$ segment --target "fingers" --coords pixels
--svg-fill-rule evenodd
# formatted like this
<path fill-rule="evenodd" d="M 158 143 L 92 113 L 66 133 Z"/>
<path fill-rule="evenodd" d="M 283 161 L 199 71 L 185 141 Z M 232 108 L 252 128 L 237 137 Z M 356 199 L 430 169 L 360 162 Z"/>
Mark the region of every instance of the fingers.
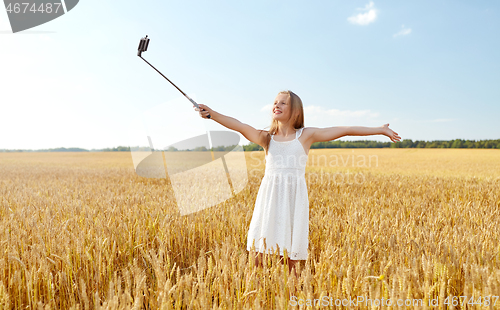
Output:
<path fill-rule="evenodd" d="M 398 134 L 393 131 L 393 134 L 388 137 L 392 140 L 390 141 L 396 142 L 400 142 L 401 138 Z"/>
<path fill-rule="evenodd" d="M 194 110 L 199 112 L 199 115 L 203 118 L 207 118 L 207 115 L 209 115 L 209 112 L 207 111 L 202 110 L 204 109 L 194 107 Z"/>
<path fill-rule="evenodd" d="M 391 140 L 394 140 L 392 141 L 396 142 L 400 141 L 401 137 L 398 134 L 398 133 L 392 130 L 391 129 L 392 133 Z M 387 125 L 389 125 L 388 123 Z"/>
<path fill-rule="evenodd" d="M 203 118 L 209 118 L 207 117 L 209 114 L 209 112 L 205 111 L 201 112 L 200 111 L 200 116 Z"/>

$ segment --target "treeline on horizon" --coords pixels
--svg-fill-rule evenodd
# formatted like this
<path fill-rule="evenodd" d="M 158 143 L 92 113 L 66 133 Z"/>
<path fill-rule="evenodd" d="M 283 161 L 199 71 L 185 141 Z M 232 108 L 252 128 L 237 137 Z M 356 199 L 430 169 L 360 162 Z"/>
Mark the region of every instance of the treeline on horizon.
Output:
<path fill-rule="evenodd" d="M 332 148 L 465 148 L 488 149 L 500 149 L 500 139 L 494 140 L 465 140 L 461 139 L 449 140 L 443 140 L 427 141 L 419 140 L 413 141 L 410 139 L 405 139 L 397 143 L 389 142 L 383 142 L 367 140 L 351 141 L 333 141 L 312 143 L 311 149 Z M 30 150 L 23 150 L 19 149 L 15 150 L 0 149 L 0 152 L 117 152 L 130 151 L 130 147 L 124 146 L 119 146 L 114 148 L 94 149 L 89 150 L 75 147 L 71 148 L 61 148 Z M 209 149 L 202 147 L 197 147 L 191 151 L 228 151 L 233 150 L 235 145 L 226 147 L 222 146 Z M 264 151 L 260 145 L 253 143 L 243 146 L 244 151 Z M 134 147 L 133 151 L 149 151 L 149 147 Z M 176 148 L 170 147 L 167 151 L 178 151 Z"/>
<path fill-rule="evenodd" d="M 500 139 L 494 140 L 466 140 L 462 139 L 448 140 L 441 140 L 429 141 L 419 140 L 413 141 L 410 139 L 404 139 L 403 141 L 392 143 L 394 142 L 383 142 L 367 140 L 349 141 L 340 141 L 340 140 L 324 142 L 316 142 L 311 145 L 311 149 L 332 148 L 478 148 L 485 149 L 489 148 L 496 149 L 500 149 Z M 245 147 L 244 145 L 245 151 L 254 151 L 263 150 L 262 146 L 252 143 Z"/>
<path fill-rule="evenodd" d="M 0 149 L 0 152 L 107 152 L 126 151 L 130 151 L 130 147 L 123 146 L 119 146 L 114 148 L 96 149 L 93 149 L 89 150 L 81 148 L 73 147 L 69 148 L 59 147 L 61 148 L 40 149 L 36 150 L 26 149 Z"/>

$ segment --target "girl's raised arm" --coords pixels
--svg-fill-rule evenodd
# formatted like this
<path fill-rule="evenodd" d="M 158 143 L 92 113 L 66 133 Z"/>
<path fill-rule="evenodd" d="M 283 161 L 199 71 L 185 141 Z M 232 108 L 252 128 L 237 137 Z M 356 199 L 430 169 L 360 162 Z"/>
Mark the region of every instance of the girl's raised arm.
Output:
<path fill-rule="evenodd" d="M 382 126 L 378 127 L 349 126 L 339 126 L 333 127 L 319 128 L 309 127 L 312 129 L 311 134 L 312 143 L 317 142 L 325 142 L 337 139 L 344 136 L 357 136 L 376 135 L 380 134 L 388 137 L 394 142 L 398 142 L 402 138 L 398 134 L 388 127 L 390 125 L 387 123 Z"/>
<path fill-rule="evenodd" d="M 249 125 L 243 123 L 236 119 L 232 117 L 226 116 L 215 111 L 211 109 L 207 106 L 202 104 L 198 104 L 199 107 L 204 110 L 199 112 L 201 117 L 207 119 L 207 115 L 210 114 L 211 115 L 211 119 L 228 128 L 229 129 L 240 132 L 246 139 L 252 142 L 264 147 L 266 131 L 258 130 Z M 197 111 L 200 111 L 195 107 L 193 108 Z"/>

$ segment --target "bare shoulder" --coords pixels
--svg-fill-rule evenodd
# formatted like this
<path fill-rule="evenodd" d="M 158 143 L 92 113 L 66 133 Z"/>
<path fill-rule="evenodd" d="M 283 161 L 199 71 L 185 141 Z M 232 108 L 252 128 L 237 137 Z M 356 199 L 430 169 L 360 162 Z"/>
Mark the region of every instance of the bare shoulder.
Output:
<path fill-rule="evenodd" d="M 259 135 L 261 139 L 265 139 L 269 134 L 269 131 L 267 130 L 259 130 Z"/>
<path fill-rule="evenodd" d="M 263 130 L 258 130 L 259 132 L 259 140 L 261 141 L 260 145 L 265 144 L 266 144 L 267 140 L 269 136 L 269 132 L 270 131 L 266 130 L 261 129 Z"/>
<path fill-rule="evenodd" d="M 260 143 L 258 143 L 264 150 L 265 155 L 269 154 L 268 153 L 268 146 L 269 148 L 268 140 L 270 139 L 269 132 L 268 130 L 259 130 L 260 134 L 259 132 Z"/>
<path fill-rule="evenodd" d="M 302 128 L 302 132 L 300 135 L 299 140 L 302 144 L 305 151 L 307 155 L 311 146 L 314 142 L 314 135 L 316 131 L 320 129 L 319 128 L 313 127 L 304 127 Z"/>
<path fill-rule="evenodd" d="M 253 143 L 257 144 L 262 145 L 266 139 L 268 132 L 264 130 L 257 129 L 247 124 L 239 122 L 238 121 L 236 125 L 233 129 L 239 132 L 248 140 Z"/>
<path fill-rule="evenodd" d="M 301 136 L 303 136 L 305 140 L 307 140 L 313 136 L 315 132 L 316 132 L 322 128 L 312 127 L 303 127 L 302 131 Z"/>

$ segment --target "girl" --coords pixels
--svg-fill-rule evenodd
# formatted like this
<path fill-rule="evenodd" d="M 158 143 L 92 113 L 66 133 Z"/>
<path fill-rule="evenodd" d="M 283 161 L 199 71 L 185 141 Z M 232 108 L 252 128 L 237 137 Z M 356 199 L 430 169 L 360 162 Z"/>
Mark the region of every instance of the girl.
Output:
<path fill-rule="evenodd" d="M 272 253 L 279 248 L 280 258 L 283 258 L 283 250 L 286 249 L 289 257 L 287 261 L 290 273 L 298 261 L 307 259 L 309 224 L 309 204 L 305 176 L 305 170 L 309 149 L 313 143 L 334 140 L 344 136 L 386 135 L 394 142 L 401 140 L 397 133 L 388 128 L 388 124 L 378 127 L 342 126 L 321 128 L 309 127 L 305 128 L 302 101 L 296 94 L 289 90 L 279 92 L 272 107 L 272 121 L 268 131 L 258 130 L 231 117 L 223 115 L 200 103 L 200 109 L 195 108 L 203 119 L 207 117 L 210 113 L 211 119 L 232 130 L 240 132 L 246 139 L 263 147 L 265 151 L 266 169 L 257 196 L 252 219 L 250 224 L 247 241 L 247 251 L 251 250 L 253 244 L 259 253 L 256 259 L 256 265 L 262 265 L 262 255 L 267 249 Z"/>

